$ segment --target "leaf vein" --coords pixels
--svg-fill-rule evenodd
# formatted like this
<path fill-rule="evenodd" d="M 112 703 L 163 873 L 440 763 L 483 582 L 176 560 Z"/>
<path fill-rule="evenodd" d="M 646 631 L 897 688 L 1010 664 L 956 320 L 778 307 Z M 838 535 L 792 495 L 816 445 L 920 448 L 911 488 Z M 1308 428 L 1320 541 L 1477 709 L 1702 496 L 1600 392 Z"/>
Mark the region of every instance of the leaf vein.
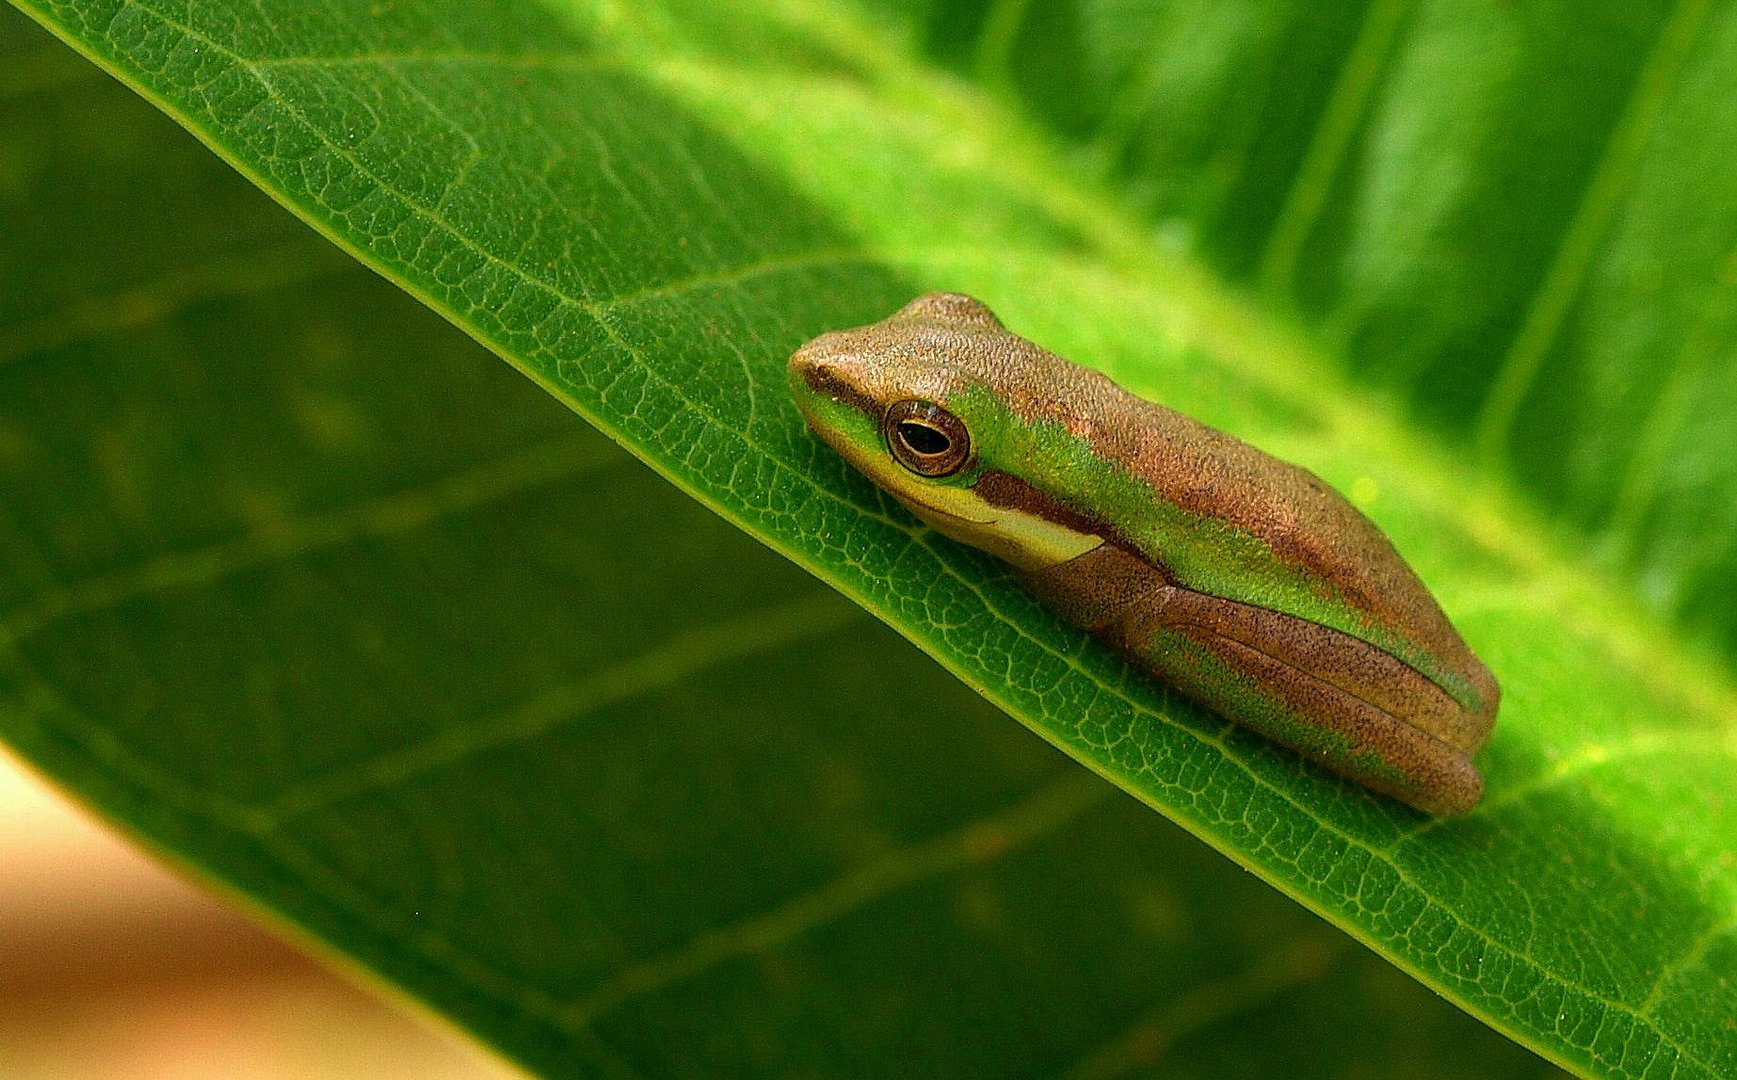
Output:
<path fill-rule="evenodd" d="M 1496 373 L 1475 422 L 1475 441 L 1487 464 L 1498 465 L 1523 399 L 1531 391 L 1548 353 L 1581 290 L 1641 160 L 1645 146 L 1696 41 L 1712 0 L 1678 0 L 1666 24 L 1662 27 L 1559 246 Z"/>
<path fill-rule="evenodd" d="M 1399 39 L 1412 0 L 1378 0 L 1367 9 L 1363 21 L 1283 201 L 1261 259 L 1258 278 L 1267 291 L 1282 294 L 1292 290 L 1296 265 L 1325 205 L 1334 179 L 1338 176 L 1355 141 L 1358 129 L 1380 84 L 1382 72 Z"/>
<path fill-rule="evenodd" d="M 1014 806 L 941 835 L 890 852 L 853 869 L 816 890 L 792 898 L 778 908 L 721 928 L 705 931 L 685 943 L 624 968 L 601 980 L 592 991 L 561 1006 L 557 1015 L 564 1028 L 581 1029 L 630 1000 L 656 992 L 734 958 L 763 953 L 890 894 L 927 880 L 949 876 L 1006 856 L 1062 828 L 1088 810 L 1104 802 L 1118 789 L 1089 773 L 1068 766 L 1066 774 Z"/>
<path fill-rule="evenodd" d="M 393 789 L 425 774 L 458 765 L 485 752 L 532 739 L 617 702 L 642 696 L 719 665 L 838 630 L 860 618 L 861 610 L 826 590 L 777 607 L 758 610 L 677 635 L 616 664 L 553 687 L 503 714 L 449 727 L 421 741 L 296 784 L 263 807 L 262 827 L 278 831 L 295 819 L 377 791 Z"/>
<path fill-rule="evenodd" d="M 229 542 L 168 554 L 131 567 L 68 584 L 28 600 L 0 618 L 0 642 L 24 641 L 61 619 L 110 609 L 124 602 L 164 590 L 206 584 L 246 569 L 370 537 L 404 533 L 501 499 L 619 464 L 627 459 L 600 450 L 595 441 L 567 436 L 529 447 L 443 477 L 427 485 L 293 519 Z"/>

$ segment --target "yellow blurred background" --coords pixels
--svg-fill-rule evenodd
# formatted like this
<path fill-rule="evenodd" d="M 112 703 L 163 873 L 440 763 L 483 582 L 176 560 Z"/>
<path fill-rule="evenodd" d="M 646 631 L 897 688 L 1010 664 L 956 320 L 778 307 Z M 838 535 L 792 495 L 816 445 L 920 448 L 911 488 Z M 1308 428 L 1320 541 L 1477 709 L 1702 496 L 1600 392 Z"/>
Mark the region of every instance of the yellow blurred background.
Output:
<path fill-rule="evenodd" d="M 145 856 L 46 786 L 0 750 L 0 1075 L 7 1080 L 306 1080 L 365 1076 L 373 1080 L 506 1080 L 521 1074 L 449 1029 L 337 974 Z"/>

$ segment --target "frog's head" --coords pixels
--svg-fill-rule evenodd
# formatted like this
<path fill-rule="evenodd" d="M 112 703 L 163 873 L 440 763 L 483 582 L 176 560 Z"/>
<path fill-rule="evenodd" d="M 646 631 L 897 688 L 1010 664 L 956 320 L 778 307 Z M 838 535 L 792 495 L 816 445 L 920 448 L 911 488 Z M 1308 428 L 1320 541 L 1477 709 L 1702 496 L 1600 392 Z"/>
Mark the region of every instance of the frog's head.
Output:
<path fill-rule="evenodd" d="M 810 427 L 846 460 L 942 534 L 981 548 L 1024 568 L 1039 568 L 1081 554 L 1103 542 L 1086 521 L 1031 484 L 1031 439 L 1015 436 L 1032 429 L 1020 405 L 1043 394 L 1042 373 L 1049 355 L 1007 330 L 987 307 L 970 296 L 930 292 L 877 324 L 821 335 L 798 350 L 788 363 L 792 395 Z"/>

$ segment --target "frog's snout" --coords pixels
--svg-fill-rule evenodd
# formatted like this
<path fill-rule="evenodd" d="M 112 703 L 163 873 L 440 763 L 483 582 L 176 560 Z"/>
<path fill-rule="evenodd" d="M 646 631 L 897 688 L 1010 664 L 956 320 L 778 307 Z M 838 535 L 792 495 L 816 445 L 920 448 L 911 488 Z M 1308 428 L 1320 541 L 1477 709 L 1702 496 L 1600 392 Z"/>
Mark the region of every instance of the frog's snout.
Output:
<path fill-rule="evenodd" d="M 860 406 L 865 394 L 851 374 L 853 354 L 841 347 L 841 335 L 835 332 L 821 335 L 798 349 L 788 361 L 788 373 L 792 391 L 799 401 L 806 397 L 816 396 Z"/>
<path fill-rule="evenodd" d="M 829 359 L 837 354 L 833 344 L 834 334 L 829 333 L 817 337 L 796 350 L 789 359 L 788 368 L 793 387 L 817 390 L 815 383 L 827 369 Z"/>

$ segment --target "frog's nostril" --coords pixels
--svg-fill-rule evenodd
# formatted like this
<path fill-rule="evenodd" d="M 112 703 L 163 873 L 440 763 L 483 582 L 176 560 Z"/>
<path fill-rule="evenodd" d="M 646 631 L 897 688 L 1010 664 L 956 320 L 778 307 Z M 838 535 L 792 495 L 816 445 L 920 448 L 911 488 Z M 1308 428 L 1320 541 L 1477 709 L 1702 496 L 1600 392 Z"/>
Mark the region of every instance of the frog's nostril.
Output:
<path fill-rule="evenodd" d="M 796 351 L 789 360 L 789 372 L 794 380 L 800 380 L 809 390 L 824 394 L 837 380 L 836 372 L 832 371 L 831 353 L 823 344 L 823 339 L 816 339 Z"/>
<path fill-rule="evenodd" d="M 820 336 L 797 350 L 789 360 L 788 371 L 792 391 L 799 399 L 805 397 L 828 400 L 855 408 L 877 418 L 882 410 L 870 388 L 864 385 L 865 366 L 863 357 L 851 347 L 844 335 L 834 333 Z"/>
<path fill-rule="evenodd" d="M 817 363 L 817 357 L 811 346 L 800 347 L 789 359 L 789 371 L 794 376 L 799 376 L 806 379 Z"/>

